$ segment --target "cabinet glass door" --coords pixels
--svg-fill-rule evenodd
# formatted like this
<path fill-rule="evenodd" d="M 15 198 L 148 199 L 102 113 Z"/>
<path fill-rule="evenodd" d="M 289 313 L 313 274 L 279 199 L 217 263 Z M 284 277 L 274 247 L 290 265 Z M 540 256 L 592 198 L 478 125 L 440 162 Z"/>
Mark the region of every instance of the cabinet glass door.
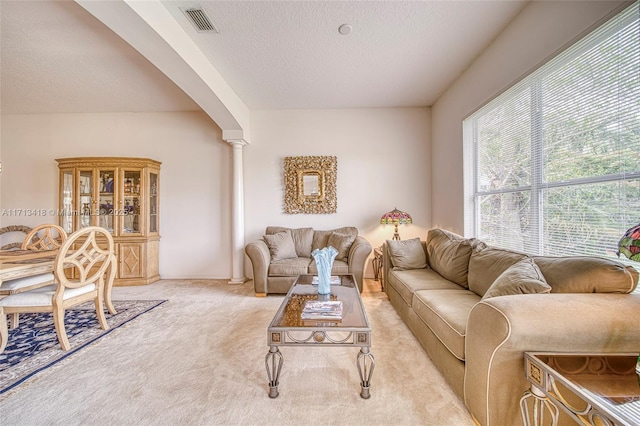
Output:
<path fill-rule="evenodd" d="M 61 216 L 60 225 L 68 235 L 73 232 L 74 204 L 73 196 L 74 192 L 74 176 L 73 171 L 64 171 L 61 176 L 62 196 L 61 210 L 59 213 Z"/>
<path fill-rule="evenodd" d="M 92 224 L 92 216 L 93 196 L 92 192 L 93 184 L 93 174 L 92 170 L 81 170 L 79 173 L 79 177 L 78 181 L 79 187 L 79 229 L 93 225 Z"/>
<path fill-rule="evenodd" d="M 149 232 L 152 233 L 158 233 L 158 173 L 150 173 L 149 176 Z"/>
<path fill-rule="evenodd" d="M 115 202 L 114 194 L 115 170 L 111 169 L 112 170 L 99 170 L 98 175 L 98 209 L 97 213 L 98 217 L 98 221 L 97 225 L 108 230 L 110 233 L 114 232 Z"/>
<path fill-rule="evenodd" d="M 141 171 L 124 170 L 122 182 L 123 198 L 121 202 L 122 208 L 122 212 L 117 212 L 120 214 L 121 232 L 123 234 L 141 233 L 141 183 Z"/>

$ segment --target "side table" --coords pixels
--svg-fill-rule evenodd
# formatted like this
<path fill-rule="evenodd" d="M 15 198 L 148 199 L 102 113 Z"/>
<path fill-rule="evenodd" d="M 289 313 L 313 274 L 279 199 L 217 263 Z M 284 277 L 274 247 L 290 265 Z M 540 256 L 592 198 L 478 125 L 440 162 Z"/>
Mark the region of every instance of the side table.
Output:
<path fill-rule="evenodd" d="M 525 369 L 526 377 L 532 388 L 525 392 L 520 401 L 521 412 L 524 425 L 542 424 L 545 411 L 549 414 L 552 426 L 558 424 L 560 409 L 578 424 L 586 425 L 629 426 L 640 424 L 640 380 L 635 370 L 638 353 L 602 353 L 596 354 L 560 353 L 539 353 L 525 352 Z M 531 404 L 534 412 L 528 412 Z"/>
<path fill-rule="evenodd" d="M 382 247 L 374 248 L 374 256 L 372 262 L 373 269 L 374 275 L 374 280 L 376 281 L 380 280 L 381 284 L 381 289 L 384 290 L 384 285 L 382 272 L 383 264 L 383 258 Z"/>

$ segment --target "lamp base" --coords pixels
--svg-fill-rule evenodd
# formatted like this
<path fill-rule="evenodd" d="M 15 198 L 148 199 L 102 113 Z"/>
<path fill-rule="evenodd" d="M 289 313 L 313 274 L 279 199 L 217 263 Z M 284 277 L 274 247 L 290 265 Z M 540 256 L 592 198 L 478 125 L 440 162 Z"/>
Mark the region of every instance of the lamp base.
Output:
<path fill-rule="evenodd" d="M 395 227 L 394 234 L 392 240 L 401 240 L 398 230 L 398 225 L 396 222 Z"/>

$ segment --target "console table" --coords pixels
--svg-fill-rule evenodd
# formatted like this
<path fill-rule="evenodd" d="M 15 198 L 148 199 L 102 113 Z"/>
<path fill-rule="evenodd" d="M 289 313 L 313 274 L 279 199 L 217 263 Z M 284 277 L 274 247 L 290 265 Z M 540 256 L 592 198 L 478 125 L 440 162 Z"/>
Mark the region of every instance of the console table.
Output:
<path fill-rule="evenodd" d="M 557 425 L 560 408 L 579 424 L 592 425 L 640 425 L 640 379 L 635 370 L 638 353 L 611 354 L 541 353 L 525 352 L 525 372 L 527 380 L 531 383 L 531 389 L 525 392 L 520 401 L 523 423 L 528 426 L 542 424 L 545 413 L 551 415 L 551 424 Z M 528 409 L 532 406 L 532 412 Z"/>

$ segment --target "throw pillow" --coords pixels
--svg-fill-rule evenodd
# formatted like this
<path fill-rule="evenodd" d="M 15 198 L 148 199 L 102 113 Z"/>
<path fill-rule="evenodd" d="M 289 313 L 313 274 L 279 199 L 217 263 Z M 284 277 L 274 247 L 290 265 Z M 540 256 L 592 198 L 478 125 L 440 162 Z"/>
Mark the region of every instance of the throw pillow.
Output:
<path fill-rule="evenodd" d="M 468 288 L 468 272 L 469 260 L 472 249 L 472 241 L 451 232 L 441 229 L 431 229 L 428 233 L 426 242 L 429 267 L 447 279 L 465 288 Z"/>
<path fill-rule="evenodd" d="M 400 270 L 423 269 L 427 267 L 427 262 L 426 255 L 421 242 L 420 239 L 417 237 L 409 240 L 387 240 L 386 242 L 394 269 Z"/>
<path fill-rule="evenodd" d="M 483 243 L 476 245 L 473 249 L 469 260 L 468 271 L 468 283 L 469 289 L 478 295 L 483 296 L 499 276 L 510 267 L 523 259 L 528 258 L 526 254 L 500 248 L 488 246 Z"/>
<path fill-rule="evenodd" d="M 276 226 L 270 226 L 265 229 L 265 234 L 269 235 L 288 230 L 290 230 L 296 251 L 297 256 L 311 258 L 312 244 L 314 232 L 313 228 L 291 228 Z"/>
<path fill-rule="evenodd" d="M 335 260 L 347 261 L 350 248 L 356 237 L 355 235 L 349 234 L 345 234 L 334 232 L 329 235 L 327 246 L 333 246 L 338 252 L 335 258 Z"/>
<path fill-rule="evenodd" d="M 526 258 L 519 261 L 508 268 L 498 277 L 483 296 L 482 300 L 493 297 L 499 296 L 519 294 L 550 293 L 551 288 L 547 283 L 539 268 L 531 258 Z"/>
<path fill-rule="evenodd" d="M 263 238 L 269 249 L 271 256 L 271 262 L 275 261 L 297 257 L 294 242 L 292 238 L 290 230 L 284 231 L 269 235 L 264 235 Z"/>
<path fill-rule="evenodd" d="M 328 239 L 330 235 L 334 232 L 347 235 L 354 235 L 355 238 L 358 234 L 358 231 L 356 227 L 344 227 L 331 230 L 315 230 L 313 236 L 311 252 L 316 249 L 321 249 L 328 246 Z"/>

